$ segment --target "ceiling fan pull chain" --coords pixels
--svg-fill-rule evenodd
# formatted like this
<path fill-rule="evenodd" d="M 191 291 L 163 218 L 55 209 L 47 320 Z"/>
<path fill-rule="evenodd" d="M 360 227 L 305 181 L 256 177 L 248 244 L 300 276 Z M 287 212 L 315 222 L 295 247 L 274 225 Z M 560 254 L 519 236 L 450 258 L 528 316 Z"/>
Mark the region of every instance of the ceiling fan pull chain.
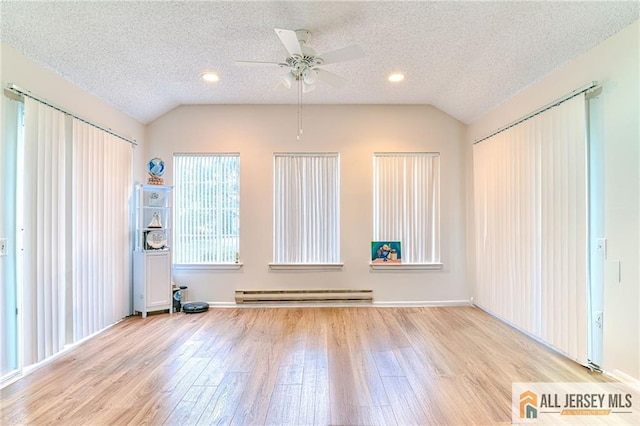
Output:
<path fill-rule="evenodd" d="M 303 131 L 302 128 L 302 116 L 301 112 L 302 94 L 302 79 L 298 77 L 298 130 L 297 141 L 298 139 L 299 141 Z"/>

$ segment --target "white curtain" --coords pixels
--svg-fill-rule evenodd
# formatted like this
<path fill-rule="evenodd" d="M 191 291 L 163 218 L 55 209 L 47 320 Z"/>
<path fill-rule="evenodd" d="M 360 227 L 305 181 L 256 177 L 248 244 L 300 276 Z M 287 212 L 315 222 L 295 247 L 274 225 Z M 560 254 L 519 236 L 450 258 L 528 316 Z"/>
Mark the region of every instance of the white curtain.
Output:
<path fill-rule="evenodd" d="M 295 263 L 299 264 L 322 263 L 340 263 L 340 222 L 339 209 L 340 187 L 339 160 L 338 154 L 275 154 L 274 159 L 274 234 L 273 263 Z"/>
<path fill-rule="evenodd" d="M 587 212 L 586 141 L 585 98 L 580 95 L 535 116 L 474 146 L 474 180 L 476 276 L 477 286 L 475 300 L 478 305 L 545 341 L 579 362 L 586 363 L 587 345 Z"/>
<path fill-rule="evenodd" d="M 400 241 L 402 250 L 402 263 L 440 263 L 439 208 L 439 155 L 431 153 L 375 153 L 373 159 L 373 200 L 373 225 L 373 241 Z"/>
<path fill-rule="evenodd" d="M 24 365 L 30 365 L 46 358 L 61 350 L 65 343 L 65 292 L 67 288 L 67 215 L 65 177 L 67 172 L 66 121 L 63 113 L 26 97 L 25 101 L 24 166 L 23 176 L 24 212 L 22 219 L 22 233 L 23 254 L 22 258 L 23 306 Z"/>
<path fill-rule="evenodd" d="M 72 260 L 73 282 L 72 292 L 73 310 L 73 340 L 76 341 L 94 333 L 119 320 L 129 313 L 130 299 L 130 285 L 129 202 L 131 195 L 131 169 L 132 149 L 130 143 L 73 118 L 72 205 Z"/>

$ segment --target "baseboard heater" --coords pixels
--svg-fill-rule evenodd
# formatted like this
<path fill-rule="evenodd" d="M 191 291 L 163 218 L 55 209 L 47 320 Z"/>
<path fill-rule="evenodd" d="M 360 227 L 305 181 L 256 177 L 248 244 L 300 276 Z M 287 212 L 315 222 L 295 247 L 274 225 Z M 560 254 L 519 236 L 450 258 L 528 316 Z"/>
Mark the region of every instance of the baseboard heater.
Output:
<path fill-rule="evenodd" d="M 292 303 L 371 303 L 373 300 L 373 294 L 372 290 L 353 290 L 331 289 L 317 289 L 315 290 L 236 290 L 235 295 L 235 300 L 237 304 L 269 304 Z"/>

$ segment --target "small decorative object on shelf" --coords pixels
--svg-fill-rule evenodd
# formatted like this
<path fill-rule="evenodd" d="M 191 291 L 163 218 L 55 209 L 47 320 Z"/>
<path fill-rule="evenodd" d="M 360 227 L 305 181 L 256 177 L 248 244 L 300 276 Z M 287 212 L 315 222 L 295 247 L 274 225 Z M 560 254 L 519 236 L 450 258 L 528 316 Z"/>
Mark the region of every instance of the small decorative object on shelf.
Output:
<path fill-rule="evenodd" d="M 164 232 L 157 230 L 147 231 L 145 234 L 145 250 L 154 250 L 165 249 L 167 241 Z"/>
<path fill-rule="evenodd" d="M 148 184 L 153 185 L 163 185 L 164 183 L 162 176 L 165 170 L 165 164 L 160 158 L 156 157 L 150 160 L 147 166 L 148 172 L 150 176 L 148 180 Z"/>
<path fill-rule="evenodd" d="M 162 228 L 162 226 L 158 212 L 154 212 L 152 218 L 151 222 L 149 223 L 148 228 Z"/>

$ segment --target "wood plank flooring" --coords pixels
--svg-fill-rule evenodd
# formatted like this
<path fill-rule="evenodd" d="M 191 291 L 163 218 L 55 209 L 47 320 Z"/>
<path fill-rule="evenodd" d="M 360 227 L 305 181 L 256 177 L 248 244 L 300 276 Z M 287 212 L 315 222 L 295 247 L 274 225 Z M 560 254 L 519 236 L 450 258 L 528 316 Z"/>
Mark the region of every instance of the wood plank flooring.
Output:
<path fill-rule="evenodd" d="M 93 339 L 0 391 L 0 424 L 119 425 L 188 425 L 223 424 L 332 425 L 485 424 L 510 423 L 511 382 L 540 382 L 609 381 L 607 377 L 587 370 L 505 325 L 480 310 L 470 307 L 440 308 L 374 308 L 370 307 L 322 308 L 288 308 L 214 309 L 202 314 L 165 314 L 128 318 Z"/>

